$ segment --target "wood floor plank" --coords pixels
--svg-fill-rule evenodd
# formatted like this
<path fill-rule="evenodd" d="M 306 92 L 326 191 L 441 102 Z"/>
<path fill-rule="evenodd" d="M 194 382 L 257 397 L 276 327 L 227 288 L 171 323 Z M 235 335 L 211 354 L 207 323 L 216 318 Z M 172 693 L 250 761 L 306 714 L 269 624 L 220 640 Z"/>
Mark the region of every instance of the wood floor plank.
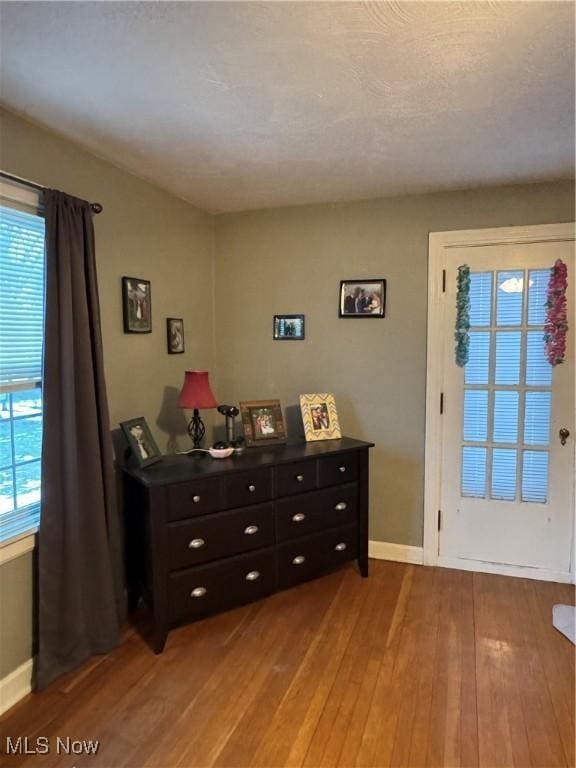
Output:
<path fill-rule="evenodd" d="M 551 626 L 553 604 L 575 602 L 571 586 L 372 560 L 370 578 L 366 581 L 351 567 L 267 599 L 172 631 L 164 653 L 156 657 L 135 631 L 126 632 L 122 645 L 106 657 L 99 657 L 27 699 L 0 718 L 0 765 L 10 768 L 328 768 L 378 767 L 545 768 L 574 765 L 574 646 Z M 6 736 L 99 739 L 102 745 L 96 755 L 5 755 Z"/>

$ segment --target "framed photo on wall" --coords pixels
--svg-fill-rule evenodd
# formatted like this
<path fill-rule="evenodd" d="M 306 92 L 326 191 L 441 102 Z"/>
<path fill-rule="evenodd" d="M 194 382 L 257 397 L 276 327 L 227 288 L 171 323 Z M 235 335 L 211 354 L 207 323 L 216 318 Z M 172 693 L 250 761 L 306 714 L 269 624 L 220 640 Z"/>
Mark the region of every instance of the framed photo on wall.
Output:
<path fill-rule="evenodd" d="M 185 349 L 184 340 L 184 336 L 183 319 L 179 318 L 167 318 L 167 350 L 169 354 L 177 354 L 184 353 Z"/>
<path fill-rule="evenodd" d="M 308 394 L 300 395 L 300 405 L 306 441 L 312 441 L 332 439 L 338 439 L 342 438 L 334 396 L 326 393 Z"/>
<path fill-rule="evenodd" d="M 151 286 L 150 281 L 139 278 L 127 277 L 122 277 L 122 300 L 124 331 L 126 333 L 151 333 L 152 329 L 151 306 Z"/>
<path fill-rule="evenodd" d="M 274 315 L 273 332 L 273 336 L 274 340 L 305 340 L 305 315 L 301 314 L 292 314 L 290 315 Z"/>
<path fill-rule="evenodd" d="M 126 438 L 138 466 L 142 468 L 160 461 L 162 456 L 144 417 L 139 417 L 120 423 L 120 426 Z"/>
<path fill-rule="evenodd" d="M 256 401 L 245 401 L 239 403 L 245 438 L 247 446 L 265 445 L 285 442 L 286 436 L 280 400 L 258 400 Z"/>
<path fill-rule="evenodd" d="M 359 279 L 357 280 L 344 280 L 340 282 L 339 313 L 340 318 L 385 318 L 386 284 L 386 279 Z"/>

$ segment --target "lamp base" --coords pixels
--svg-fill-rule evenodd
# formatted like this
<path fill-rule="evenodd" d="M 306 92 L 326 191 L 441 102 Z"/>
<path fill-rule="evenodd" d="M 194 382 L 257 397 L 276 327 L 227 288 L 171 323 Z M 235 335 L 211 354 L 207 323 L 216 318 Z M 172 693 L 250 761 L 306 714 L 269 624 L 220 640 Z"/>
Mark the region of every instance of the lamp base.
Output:
<path fill-rule="evenodd" d="M 193 448 L 200 448 L 206 431 L 204 423 L 200 416 L 198 409 L 194 409 L 193 414 L 188 425 L 187 430 L 193 443 Z"/>

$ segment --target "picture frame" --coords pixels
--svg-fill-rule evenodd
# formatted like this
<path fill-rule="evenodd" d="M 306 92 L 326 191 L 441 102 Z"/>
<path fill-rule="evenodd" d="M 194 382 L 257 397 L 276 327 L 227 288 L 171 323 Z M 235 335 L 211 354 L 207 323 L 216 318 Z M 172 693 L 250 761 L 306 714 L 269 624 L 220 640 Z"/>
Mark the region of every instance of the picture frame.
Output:
<path fill-rule="evenodd" d="M 122 301 L 124 333 L 152 333 L 151 289 L 151 285 L 150 281 L 140 278 L 123 276 L 122 279 Z"/>
<path fill-rule="evenodd" d="M 185 350 L 183 318 L 166 318 L 167 328 L 167 350 L 169 354 L 182 354 Z"/>
<path fill-rule="evenodd" d="M 239 404 L 246 443 L 247 447 L 286 443 L 286 435 L 281 405 L 278 399 L 266 400 L 244 401 Z"/>
<path fill-rule="evenodd" d="M 162 460 L 162 456 L 144 417 L 142 416 L 119 423 L 126 438 L 132 453 L 139 468 L 144 468 Z"/>
<path fill-rule="evenodd" d="M 321 440 L 340 439 L 342 435 L 334 397 L 331 393 L 319 393 L 317 394 L 306 394 L 300 395 L 300 405 L 304 429 L 305 438 L 307 442 Z"/>
<path fill-rule="evenodd" d="M 273 324 L 273 340 L 305 340 L 305 314 L 283 314 L 281 315 L 274 315 Z"/>
<path fill-rule="evenodd" d="M 340 284 L 339 305 L 339 318 L 385 318 L 386 292 L 386 279 L 375 279 L 361 278 L 354 280 L 342 280 Z"/>

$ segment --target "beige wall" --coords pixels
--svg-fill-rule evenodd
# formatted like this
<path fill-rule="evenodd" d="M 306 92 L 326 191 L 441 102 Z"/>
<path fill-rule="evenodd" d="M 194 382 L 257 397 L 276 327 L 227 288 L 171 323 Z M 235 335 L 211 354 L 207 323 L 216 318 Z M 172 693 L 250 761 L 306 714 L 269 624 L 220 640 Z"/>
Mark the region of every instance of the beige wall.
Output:
<path fill-rule="evenodd" d="M 297 403 L 300 392 L 334 392 L 344 434 L 376 442 L 372 452 L 370 532 L 371 539 L 420 546 L 422 542 L 423 510 L 427 289 L 427 238 L 430 231 L 571 221 L 574 213 L 574 188 L 569 181 L 349 203 L 223 215 L 217 218 L 216 297 L 217 382 L 219 399 L 228 401 L 279 397 L 284 407 Z M 339 280 L 358 277 L 387 278 L 386 319 L 365 321 L 337 319 Z M 273 342 L 271 337 L 272 315 L 280 312 L 306 314 L 306 340 L 302 342 Z"/>
<path fill-rule="evenodd" d="M 95 224 L 105 370 L 112 428 L 122 420 L 145 415 L 163 452 L 171 446 L 175 437 L 188 444 L 184 417 L 174 405 L 186 367 L 214 369 L 213 312 L 213 271 L 214 221 L 213 217 L 88 153 L 68 141 L 0 110 L 0 167 L 4 170 L 89 200 L 101 202 L 105 211 L 94 218 Z M 27 555 L 0 567 L 0 679 L 28 658 L 32 644 L 32 557 Z M 151 279 L 153 332 L 145 335 L 123 334 L 121 302 L 121 278 L 125 275 Z M 184 318 L 186 351 L 183 355 L 167 355 L 165 321 L 167 316 Z"/>

